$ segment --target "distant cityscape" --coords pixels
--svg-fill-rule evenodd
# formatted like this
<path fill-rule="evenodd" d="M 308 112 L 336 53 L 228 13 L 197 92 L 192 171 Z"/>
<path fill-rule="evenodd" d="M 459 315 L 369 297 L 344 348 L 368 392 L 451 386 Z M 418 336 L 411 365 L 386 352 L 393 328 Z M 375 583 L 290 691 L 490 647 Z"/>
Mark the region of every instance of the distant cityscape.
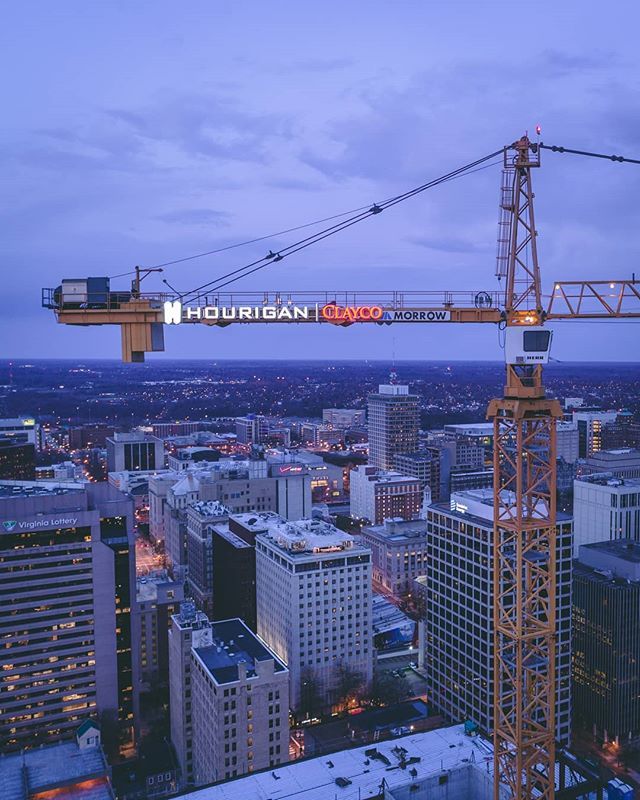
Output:
<path fill-rule="evenodd" d="M 0 590 L 3 596 L 0 725 L 0 773 L 9 797 L 163 798 L 205 787 L 198 799 L 269 796 L 266 786 L 309 783 L 304 797 L 320 798 L 326 769 L 337 790 L 355 786 L 363 797 L 382 797 L 383 769 L 396 762 L 395 790 L 420 785 L 419 761 L 435 757 L 443 740 L 457 755 L 442 757 L 442 775 L 455 785 L 470 762 L 488 763 L 493 725 L 493 529 L 494 427 L 484 419 L 487 401 L 498 391 L 502 367 L 496 364 L 163 362 L 134 369 L 110 362 L 16 362 L 0 364 Z M 548 384 L 563 406 L 557 425 L 556 740 L 575 760 L 574 781 L 635 782 L 640 776 L 640 375 L 634 365 L 550 366 Z M 478 772 L 477 780 L 488 793 L 492 776 Z"/>

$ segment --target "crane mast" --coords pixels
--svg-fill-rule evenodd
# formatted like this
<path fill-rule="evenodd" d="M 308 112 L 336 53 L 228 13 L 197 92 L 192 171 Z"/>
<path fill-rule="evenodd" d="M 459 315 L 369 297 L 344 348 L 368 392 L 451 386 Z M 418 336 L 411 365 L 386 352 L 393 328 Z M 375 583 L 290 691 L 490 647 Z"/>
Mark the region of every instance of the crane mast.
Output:
<path fill-rule="evenodd" d="M 523 800 L 534 797 L 550 800 L 554 797 L 556 673 L 556 421 L 562 414 L 558 400 L 545 398 L 541 363 L 528 363 L 526 336 L 541 350 L 548 349 L 550 333 L 540 326 L 544 319 L 536 241 L 531 170 L 540 164 L 538 147 L 525 136 L 505 151 L 498 258 L 498 276 L 505 278 L 504 305 L 507 329 L 506 378 L 503 397 L 490 402 L 486 416 L 493 420 L 494 444 L 493 622 L 494 628 L 493 674 L 494 724 L 494 799 L 499 800 L 502 783 L 507 785 L 512 800 Z M 524 352 L 510 348 L 509 339 L 521 335 L 524 341 Z"/>
<path fill-rule="evenodd" d="M 145 353 L 164 350 L 163 326 L 186 323 L 220 327 L 236 324 L 327 324 L 347 327 L 353 324 L 491 323 L 505 328 L 505 384 L 502 398 L 490 401 L 486 416 L 493 421 L 494 443 L 493 534 L 493 673 L 494 799 L 499 800 L 507 794 L 511 800 L 553 800 L 555 794 L 557 545 L 556 490 L 556 421 L 563 415 L 557 400 L 546 397 L 542 371 L 549 354 L 551 335 L 544 323 L 555 320 L 640 319 L 640 282 L 635 279 L 556 282 L 547 298 L 542 293 L 535 227 L 532 170 L 540 166 L 541 145 L 524 136 L 504 149 L 496 274 L 502 283 L 502 291 L 388 292 L 229 292 L 188 293 L 192 303 L 183 302 L 185 295 L 141 292 L 141 279 L 161 268 L 137 268 L 131 292 L 111 291 L 108 278 L 66 279 L 56 288 L 43 288 L 43 306 L 54 310 L 58 323 L 73 325 L 119 325 L 122 336 L 123 361 L 143 361 Z M 640 161 L 612 155 L 614 161 Z M 567 150 L 583 155 L 603 155 Z"/>

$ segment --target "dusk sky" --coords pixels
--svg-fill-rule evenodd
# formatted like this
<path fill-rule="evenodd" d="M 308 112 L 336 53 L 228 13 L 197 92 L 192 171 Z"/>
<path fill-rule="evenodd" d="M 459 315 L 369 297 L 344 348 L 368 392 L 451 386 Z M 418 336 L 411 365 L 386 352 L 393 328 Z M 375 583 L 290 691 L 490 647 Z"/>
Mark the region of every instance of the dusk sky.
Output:
<path fill-rule="evenodd" d="M 2 315 L 0 333 L 1 357 L 119 358 L 119 329 L 62 327 L 40 305 L 40 287 L 58 285 L 62 278 L 117 274 L 256 237 L 389 197 L 488 154 L 541 124 L 543 142 L 640 158 L 640 5 L 636 2 L 460 2 L 456 0 L 360 0 L 215 2 L 25 0 L 4 5 L 1 50 L 3 81 Z M 495 166 L 425 193 L 235 284 L 237 291 L 325 289 L 496 290 L 494 277 L 500 167 Z M 543 166 L 535 175 L 538 241 L 545 291 L 555 279 L 617 279 L 640 274 L 640 167 L 543 152 Z M 494 326 L 296 327 L 263 325 L 211 329 L 192 326 L 165 329 L 166 353 L 147 358 L 392 358 L 500 359 Z M 633 324 L 557 324 L 553 354 L 557 359 L 638 360 L 640 326 Z M 295 240 L 293 234 L 168 268 L 164 277 L 185 291 Z M 144 289 L 164 289 L 159 278 L 151 277 Z M 128 289 L 128 276 L 111 283 Z"/>

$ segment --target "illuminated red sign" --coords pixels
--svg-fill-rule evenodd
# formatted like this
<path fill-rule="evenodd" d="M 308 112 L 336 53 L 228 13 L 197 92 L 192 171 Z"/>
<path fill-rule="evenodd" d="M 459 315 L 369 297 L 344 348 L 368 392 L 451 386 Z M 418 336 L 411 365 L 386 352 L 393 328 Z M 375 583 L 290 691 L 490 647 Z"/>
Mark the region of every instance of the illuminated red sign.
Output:
<path fill-rule="evenodd" d="M 381 319 L 383 315 L 383 309 L 379 306 L 351 306 L 343 307 L 332 304 L 322 306 L 321 313 L 322 318 L 327 321 L 340 323 L 347 322 L 370 321 L 376 321 Z"/>

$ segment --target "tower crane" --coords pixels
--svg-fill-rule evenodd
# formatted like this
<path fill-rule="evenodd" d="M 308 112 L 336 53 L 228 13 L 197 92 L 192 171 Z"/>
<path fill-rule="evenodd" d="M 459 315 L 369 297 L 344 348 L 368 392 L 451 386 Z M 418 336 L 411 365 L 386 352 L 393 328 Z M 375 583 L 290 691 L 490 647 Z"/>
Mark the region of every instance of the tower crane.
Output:
<path fill-rule="evenodd" d="M 558 400 L 546 396 L 542 368 L 548 362 L 552 335 L 545 323 L 558 320 L 640 319 L 640 280 L 556 281 L 547 295 L 543 295 L 537 249 L 532 171 L 540 166 L 541 149 L 640 163 L 631 159 L 547 146 L 524 136 L 498 152 L 503 159 L 496 275 L 504 285 L 501 292 L 470 291 L 424 292 L 221 292 L 206 285 L 190 293 L 142 293 L 141 279 L 161 268 L 137 269 L 130 292 L 111 291 L 108 278 L 66 279 L 55 289 L 43 289 L 43 306 L 54 310 L 58 323 L 70 325 L 120 325 L 123 361 L 143 361 L 145 352 L 164 350 L 163 325 L 198 324 L 221 327 L 237 324 L 328 324 L 345 327 L 355 324 L 412 324 L 491 323 L 505 329 L 505 384 L 502 398 L 491 400 L 487 412 L 494 429 L 493 545 L 494 719 L 494 798 L 553 800 L 555 796 L 556 592 L 556 421 L 563 415 Z M 357 215 L 359 219 L 378 213 L 399 200 L 394 198 Z M 284 255 L 270 251 L 262 265 L 283 259 Z M 242 277 L 262 267 L 248 266 L 252 269 L 234 271 Z M 495 153 L 469 166 L 489 160 Z"/>

